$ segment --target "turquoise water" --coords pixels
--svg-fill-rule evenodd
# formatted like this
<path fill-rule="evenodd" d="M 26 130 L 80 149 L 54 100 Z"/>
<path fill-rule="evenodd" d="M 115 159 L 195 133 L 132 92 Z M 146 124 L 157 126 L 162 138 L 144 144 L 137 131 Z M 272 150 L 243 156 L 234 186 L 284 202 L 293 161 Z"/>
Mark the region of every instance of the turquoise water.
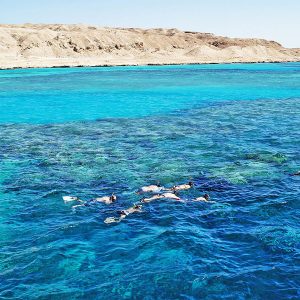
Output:
<path fill-rule="evenodd" d="M 0 123 L 53 123 L 83 120 L 92 120 L 106 118 L 134 118 L 157 115 L 164 115 L 173 111 L 193 108 L 214 103 L 237 100 L 276 99 L 284 99 L 292 97 L 300 97 L 299 77 L 299 63 L 292 64 L 250 64 L 220 65 L 149 67 L 80 68 L 64 69 L 9 70 L 0 72 Z"/>
<path fill-rule="evenodd" d="M 300 298 L 300 177 L 289 175 L 300 169 L 300 63 L 283 64 L 252 64 L 188 66 L 45 69 L 0 71 L 0 299 L 295 299 Z M 167 186 L 188 181 L 193 178 L 196 188 L 180 194 L 187 202 L 181 203 L 163 200 L 144 205 L 143 212 L 129 216 L 119 224 L 105 225 L 103 220 L 140 199 L 133 191 L 142 185 L 158 181 Z M 72 211 L 71 204 L 63 204 L 62 195 L 71 194 L 86 198 L 105 195 L 113 192 L 119 196 L 119 200 L 111 206 L 97 205 Z M 189 201 L 207 191 L 216 203 L 205 204 Z"/>

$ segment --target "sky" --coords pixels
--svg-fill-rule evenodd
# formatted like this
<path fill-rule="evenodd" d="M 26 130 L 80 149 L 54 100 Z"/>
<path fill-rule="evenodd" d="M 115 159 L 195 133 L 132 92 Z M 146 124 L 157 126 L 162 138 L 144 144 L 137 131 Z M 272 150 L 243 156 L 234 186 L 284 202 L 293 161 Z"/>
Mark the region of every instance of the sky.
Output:
<path fill-rule="evenodd" d="M 74 24 L 78 23 L 114 27 L 167 28 L 176 28 L 184 30 L 215 33 L 213 34 L 232 37 L 254 37 L 277 41 L 286 47 L 300 47 L 300 0 L 197 0 L 70 0 L 0 0 L 0 23 L 4 24 L 39 23 L 61 23 Z"/>

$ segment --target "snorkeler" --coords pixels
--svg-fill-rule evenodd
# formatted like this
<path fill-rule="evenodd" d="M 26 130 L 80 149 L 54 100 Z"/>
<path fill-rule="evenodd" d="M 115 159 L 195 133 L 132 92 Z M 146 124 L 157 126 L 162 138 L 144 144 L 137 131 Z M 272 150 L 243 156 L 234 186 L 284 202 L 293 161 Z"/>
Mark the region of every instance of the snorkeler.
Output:
<path fill-rule="evenodd" d="M 168 192 L 166 193 L 160 194 L 152 196 L 153 197 L 145 198 L 141 199 L 141 202 L 145 203 L 164 198 L 176 200 L 181 200 L 180 198 L 173 193 Z"/>
<path fill-rule="evenodd" d="M 120 216 L 119 218 L 113 217 L 109 217 L 104 220 L 104 223 L 108 224 L 111 223 L 117 223 L 121 221 L 129 215 L 136 212 L 141 212 L 142 210 L 142 205 L 140 205 L 134 204 L 133 206 L 125 210 L 118 211 L 118 212 Z"/>
<path fill-rule="evenodd" d="M 189 189 L 194 186 L 194 183 L 190 181 L 191 182 L 189 182 L 186 184 L 185 184 L 174 186 L 170 189 L 173 191 L 185 190 Z"/>
<path fill-rule="evenodd" d="M 90 201 L 93 202 L 101 202 L 107 204 L 107 205 L 112 203 L 116 201 L 117 200 L 117 196 L 113 194 L 111 196 L 107 196 L 95 198 Z"/>
<path fill-rule="evenodd" d="M 179 197 L 174 193 L 167 192 L 162 194 L 163 198 L 171 199 L 176 200 L 181 200 L 180 197 Z"/>
<path fill-rule="evenodd" d="M 199 197 L 193 200 L 193 201 L 197 201 L 208 202 L 214 203 L 216 201 L 210 201 L 210 196 L 207 194 L 205 194 L 201 197 Z"/>
<path fill-rule="evenodd" d="M 147 193 L 157 193 L 164 189 L 164 187 L 163 187 L 159 184 L 155 185 L 153 185 L 145 186 L 141 187 L 136 193 L 138 194 Z"/>
<path fill-rule="evenodd" d="M 143 205 L 135 204 L 133 206 L 125 210 L 122 210 L 118 212 L 121 216 L 124 215 L 126 216 L 135 212 L 141 212 L 142 206 Z"/>
<path fill-rule="evenodd" d="M 74 210 L 79 207 L 85 206 L 87 207 L 91 205 L 91 204 L 98 203 L 105 203 L 107 205 L 114 203 L 117 199 L 117 197 L 114 193 L 110 196 L 106 196 L 92 199 L 87 201 L 78 200 L 82 203 L 79 205 L 72 206 L 73 211 Z"/>
<path fill-rule="evenodd" d="M 159 195 L 155 195 L 151 197 L 147 198 L 145 198 L 145 197 L 141 199 L 142 204 L 143 203 L 150 202 L 154 200 L 157 200 L 165 197 L 161 194 L 157 194 Z"/>

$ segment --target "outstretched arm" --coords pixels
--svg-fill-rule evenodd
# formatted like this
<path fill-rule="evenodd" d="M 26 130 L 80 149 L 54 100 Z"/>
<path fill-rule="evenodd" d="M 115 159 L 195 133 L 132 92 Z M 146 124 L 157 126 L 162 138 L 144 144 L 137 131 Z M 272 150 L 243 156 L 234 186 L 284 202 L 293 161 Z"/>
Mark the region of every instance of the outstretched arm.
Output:
<path fill-rule="evenodd" d="M 82 204 L 72 206 L 72 210 L 74 210 L 75 212 L 76 208 L 85 206 L 85 202 L 83 201 L 82 200 Z"/>

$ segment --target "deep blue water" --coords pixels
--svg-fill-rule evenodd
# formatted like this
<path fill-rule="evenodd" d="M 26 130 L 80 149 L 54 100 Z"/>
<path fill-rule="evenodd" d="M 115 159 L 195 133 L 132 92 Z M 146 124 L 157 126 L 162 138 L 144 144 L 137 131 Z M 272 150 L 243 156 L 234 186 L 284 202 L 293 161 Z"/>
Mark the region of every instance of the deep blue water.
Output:
<path fill-rule="evenodd" d="M 282 64 L 250 64 L 187 66 L 46 69 L 0 71 L 0 299 L 300 299 L 300 176 L 289 176 L 300 169 L 300 63 Z M 140 199 L 134 192 L 142 185 L 159 182 L 167 186 L 186 182 L 192 178 L 196 185 L 194 189 L 180 194 L 186 202 L 181 203 L 163 200 L 144 205 L 142 213 L 130 215 L 119 224 L 106 225 L 103 220 Z M 77 195 L 85 199 L 113 193 L 119 195 L 119 201 L 110 206 L 100 205 L 80 208 L 75 212 L 62 201 L 62 195 Z M 208 191 L 215 203 L 197 203 L 190 200 Z"/>

